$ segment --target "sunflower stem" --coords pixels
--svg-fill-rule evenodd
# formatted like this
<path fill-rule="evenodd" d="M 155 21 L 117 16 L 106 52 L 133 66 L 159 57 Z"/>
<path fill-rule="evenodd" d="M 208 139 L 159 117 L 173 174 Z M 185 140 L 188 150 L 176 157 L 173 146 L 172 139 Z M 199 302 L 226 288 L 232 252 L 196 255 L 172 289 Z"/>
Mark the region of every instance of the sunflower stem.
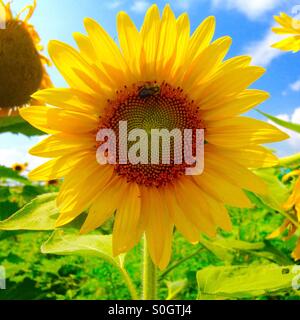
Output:
<path fill-rule="evenodd" d="M 157 288 L 157 272 L 156 267 L 153 262 L 149 253 L 149 250 L 147 242 L 146 237 L 144 238 L 143 269 L 143 300 L 156 300 Z"/>
<path fill-rule="evenodd" d="M 139 299 L 138 296 L 136 289 L 128 273 L 124 268 L 120 268 L 120 271 L 126 284 L 131 296 L 132 300 L 137 300 Z"/>

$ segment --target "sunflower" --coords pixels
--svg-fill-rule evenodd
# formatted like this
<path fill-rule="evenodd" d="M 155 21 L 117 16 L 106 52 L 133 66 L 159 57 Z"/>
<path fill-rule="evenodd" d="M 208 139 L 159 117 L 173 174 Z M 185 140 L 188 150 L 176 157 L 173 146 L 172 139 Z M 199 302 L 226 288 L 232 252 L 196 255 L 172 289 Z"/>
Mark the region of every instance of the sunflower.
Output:
<path fill-rule="evenodd" d="M 274 44 L 272 47 L 285 51 L 291 51 L 296 52 L 300 50 L 300 20 L 295 19 L 289 16 L 285 13 L 282 13 L 278 16 L 274 17 L 275 21 L 279 23 L 281 27 L 275 27 L 271 30 L 277 34 L 282 35 L 289 35 L 289 37 Z"/>
<path fill-rule="evenodd" d="M 3 10 L 5 14 L 5 28 L 0 30 L 0 117 L 19 113 L 17 108 L 31 103 L 35 103 L 30 96 L 39 89 L 47 88 L 52 86 L 50 79 L 46 71 L 45 66 L 49 61 L 39 53 L 42 49 L 39 37 L 33 26 L 29 24 L 29 20 L 34 12 L 36 7 L 36 1 L 31 5 L 26 6 L 18 15 L 13 16 L 11 9 L 11 2 L 6 3 L 0 0 L 0 14 Z M 23 13 L 27 13 L 24 20 L 20 20 Z"/>
<path fill-rule="evenodd" d="M 49 53 L 54 63 L 69 84 L 70 88 L 41 90 L 32 96 L 36 99 L 45 102 L 48 106 L 21 108 L 21 115 L 34 126 L 52 135 L 31 149 L 31 154 L 52 159 L 31 172 L 30 178 L 37 181 L 64 178 L 57 201 L 60 215 L 55 226 L 60 227 L 70 222 L 87 209 L 89 214 L 80 232 L 87 233 L 100 226 L 115 214 L 113 234 L 113 253 L 118 255 L 133 248 L 144 233 L 152 260 L 161 269 L 166 267 L 170 259 L 174 227 L 192 243 L 196 243 L 202 233 L 215 237 L 218 227 L 230 231 L 231 223 L 225 205 L 247 208 L 252 206 L 242 189 L 264 194 L 266 190 L 264 183 L 247 168 L 263 167 L 277 164 L 277 157 L 259 144 L 283 140 L 288 136 L 271 125 L 254 119 L 238 116 L 269 98 L 268 93 L 246 88 L 263 75 L 265 69 L 249 65 L 252 58 L 245 56 L 240 56 L 223 61 L 231 45 L 231 38 L 226 36 L 212 42 L 215 28 L 215 17 L 207 17 L 191 36 L 189 19 L 186 13 L 176 18 L 168 4 L 161 15 L 157 6 L 153 5 L 147 12 L 140 32 L 125 12 L 120 12 L 117 19 L 120 48 L 98 23 L 88 17 L 84 22 L 87 34 L 74 33 L 79 50 L 57 41 L 49 42 Z M 205 130 L 205 168 L 203 175 L 189 176 L 184 174 L 187 164 L 114 164 L 100 165 L 96 159 L 97 146 L 96 137 L 99 128 L 113 128 L 116 132 L 119 121 L 127 121 L 129 129 L 139 128 L 145 130 L 161 128 L 172 129 L 198 128 Z M 147 88 L 160 88 L 153 94 L 145 94 Z"/>
<path fill-rule="evenodd" d="M 283 177 L 284 183 L 292 177 L 297 177 L 297 179 L 292 193 L 287 202 L 283 205 L 283 209 L 289 212 L 296 221 L 300 224 L 300 170 L 294 170 L 288 174 Z M 297 229 L 298 229 L 294 222 L 289 219 L 286 219 L 281 227 L 273 232 L 272 234 L 268 236 L 268 239 L 272 239 L 277 237 L 284 233 L 284 232 L 288 231 L 288 235 L 283 240 L 287 240 L 297 233 Z M 296 260 L 300 260 L 300 237 L 295 249 L 292 253 L 292 257 Z"/>
<path fill-rule="evenodd" d="M 11 170 L 17 171 L 15 172 L 21 173 L 25 171 L 28 166 L 28 163 L 20 164 L 22 163 L 16 163 L 14 164 L 13 164 L 11 168 L 13 169 Z"/>

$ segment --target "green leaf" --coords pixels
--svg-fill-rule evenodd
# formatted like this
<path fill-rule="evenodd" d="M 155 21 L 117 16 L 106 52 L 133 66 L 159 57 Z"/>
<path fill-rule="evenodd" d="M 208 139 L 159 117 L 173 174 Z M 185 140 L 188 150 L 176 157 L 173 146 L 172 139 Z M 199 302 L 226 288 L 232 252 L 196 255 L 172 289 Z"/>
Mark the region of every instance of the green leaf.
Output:
<path fill-rule="evenodd" d="M 4 187 L 0 186 L 0 201 L 4 201 L 8 200 L 11 195 L 10 188 L 8 187 Z"/>
<path fill-rule="evenodd" d="M 262 250 L 265 246 L 265 244 L 261 242 L 257 243 L 252 243 L 244 241 L 232 239 L 226 239 L 222 238 L 224 239 L 219 239 L 214 242 L 217 245 L 224 248 L 235 250 L 243 251 Z"/>
<path fill-rule="evenodd" d="M 204 247 L 210 251 L 221 260 L 228 264 L 232 262 L 235 254 L 239 251 L 243 251 L 247 252 L 254 251 L 263 250 L 265 246 L 264 242 L 257 243 L 253 243 L 232 239 L 227 239 L 223 238 L 207 240 L 202 237 L 200 242 Z"/>
<path fill-rule="evenodd" d="M 257 110 L 258 112 L 266 117 L 275 123 L 283 127 L 299 133 L 300 133 L 300 125 L 298 124 L 297 124 L 282 120 L 273 116 L 258 110 Z"/>
<path fill-rule="evenodd" d="M 78 231 L 66 230 L 56 230 L 47 241 L 47 242 L 43 244 L 41 249 L 42 253 L 46 254 L 67 255 L 93 256 L 101 258 L 118 267 L 122 267 L 124 262 L 124 255 L 116 257 L 113 257 L 112 248 L 112 235 L 107 235 L 109 236 L 98 234 L 80 235 Z"/>
<path fill-rule="evenodd" d="M 11 117 L 6 117 L 0 118 L 0 133 L 4 133 L 8 132 L 18 134 L 22 134 L 30 137 L 31 136 L 36 136 L 45 135 L 45 133 L 33 127 L 19 116 L 13 116 Z"/>
<path fill-rule="evenodd" d="M 223 246 L 218 244 L 217 241 L 211 240 L 206 240 L 205 238 L 201 237 L 200 242 L 204 247 L 212 253 L 218 258 L 226 263 L 231 263 L 234 257 L 234 252 L 231 250 Z"/>
<path fill-rule="evenodd" d="M 56 201 L 57 193 L 50 193 L 39 196 L 27 204 L 21 209 L 6 220 L 0 222 L 0 230 L 33 230 L 38 231 L 47 230 L 51 230 L 55 229 L 55 223 L 57 219 L 59 214 L 58 210 L 56 206 Z"/>
<path fill-rule="evenodd" d="M 197 272 L 198 290 L 198 299 L 240 299 L 242 298 L 249 299 L 266 294 L 271 295 L 271 294 L 282 290 L 291 289 L 293 279 L 296 277 L 293 271 L 294 266 L 282 267 L 274 264 L 260 266 L 254 265 L 246 267 L 242 266 L 209 267 Z"/>
<path fill-rule="evenodd" d="M 168 295 L 166 299 L 167 300 L 173 300 L 177 297 L 179 293 L 185 289 L 188 283 L 188 280 L 186 279 L 182 279 L 184 280 L 173 281 L 175 282 L 169 281 L 166 282 L 168 290 Z"/>
<path fill-rule="evenodd" d="M 261 200 L 268 206 L 277 211 L 283 211 L 283 205 L 289 197 L 290 193 L 288 187 L 281 182 L 278 178 L 276 173 L 276 169 L 272 168 L 266 169 L 260 169 L 254 171 L 256 175 L 263 179 L 267 186 L 268 190 L 266 195 L 257 194 L 257 196 Z"/>
<path fill-rule="evenodd" d="M 0 166 L 0 179 L 7 179 L 11 180 L 25 184 L 30 184 L 30 182 L 26 177 L 22 176 L 17 172 L 13 170 L 10 168 L 4 166 Z"/>

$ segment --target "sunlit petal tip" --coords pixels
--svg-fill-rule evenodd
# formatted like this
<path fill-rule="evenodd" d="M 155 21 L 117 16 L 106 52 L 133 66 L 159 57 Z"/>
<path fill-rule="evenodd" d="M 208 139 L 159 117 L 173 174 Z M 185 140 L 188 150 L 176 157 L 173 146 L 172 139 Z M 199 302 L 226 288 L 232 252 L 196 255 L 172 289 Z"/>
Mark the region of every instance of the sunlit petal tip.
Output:
<path fill-rule="evenodd" d="M 72 35 L 74 39 L 76 42 L 81 39 L 82 39 L 83 35 L 79 32 L 73 32 Z"/>
<path fill-rule="evenodd" d="M 85 18 L 84 19 L 84 25 L 87 32 L 90 30 L 95 29 L 93 28 L 98 27 L 100 26 L 98 22 L 91 18 L 87 17 Z"/>
<path fill-rule="evenodd" d="M 168 2 L 168 4 L 166 4 L 163 10 L 163 14 L 167 14 L 165 13 L 169 14 L 173 14 L 173 12 L 171 8 L 171 6 Z"/>
<path fill-rule="evenodd" d="M 117 18 L 118 22 L 119 20 L 123 20 L 127 18 L 128 17 L 129 17 L 127 13 L 124 11 L 120 11 L 119 13 L 118 11 Z"/>
<path fill-rule="evenodd" d="M 211 24 L 211 26 L 215 27 L 216 23 L 216 19 L 215 16 L 209 16 L 203 21 L 205 21 L 209 24 Z"/>
<path fill-rule="evenodd" d="M 49 50 L 51 51 L 55 50 L 57 45 L 62 45 L 63 43 L 58 40 L 50 40 L 48 44 L 48 52 Z"/>

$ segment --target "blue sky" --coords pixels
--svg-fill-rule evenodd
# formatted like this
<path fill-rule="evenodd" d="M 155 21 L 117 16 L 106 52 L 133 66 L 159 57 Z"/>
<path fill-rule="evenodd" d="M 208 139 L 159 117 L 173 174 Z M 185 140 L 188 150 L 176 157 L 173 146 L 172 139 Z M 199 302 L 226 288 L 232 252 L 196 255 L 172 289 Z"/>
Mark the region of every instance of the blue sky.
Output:
<path fill-rule="evenodd" d="M 273 15 L 283 11 L 295 15 L 300 11 L 300 1 L 288 0 L 253 0 L 249 1 L 241 0 L 177 0 L 173 1 L 155 1 L 162 9 L 166 3 L 170 3 L 173 9 L 177 15 L 185 11 L 189 13 L 193 30 L 207 15 L 215 15 L 217 19 L 217 28 L 216 37 L 230 35 L 233 39 L 233 44 L 229 56 L 244 54 L 250 54 L 253 58 L 253 64 L 262 65 L 268 69 L 265 76 L 255 84 L 256 88 L 263 89 L 271 93 L 272 97 L 259 108 L 264 111 L 288 120 L 300 123 L 300 54 L 286 53 L 270 48 L 270 44 L 276 42 L 276 36 L 271 33 L 270 29 L 274 23 Z M 113 37 L 117 37 L 116 28 L 116 15 L 118 11 L 123 10 L 129 13 L 139 27 L 142 22 L 145 11 L 154 1 L 140 0 L 131 1 L 125 0 L 38 0 L 38 7 L 31 21 L 35 26 L 41 37 L 46 48 L 49 40 L 56 39 L 75 45 L 71 35 L 73 31 L 84 31 L 82 22 L 85 17 L 91 17 L 100 22 Z M 41 138 L 26 138 L 20 135 L 2 134 L 0 138 L 0 164 L 9 165 L 17 161 L 29 161 L 32 168 L 40 163 L 40 159 L 31 157 L 27 154 L 27 150 Z M 281 157 L 300 151 L 300 136 L 291 132 L 291 139 L 283 143 L 270 145 L 271 149 L 276 149 Z M 62 88 L 65 83 L 55 68 L 51 68 L 49 72 L 55 85 Z M 29 2 L 30 0 L 15 0 L 13 7 L 16 13 Z M 256 112 L 252 111 L 251 116 L 261 118 Z"/>

